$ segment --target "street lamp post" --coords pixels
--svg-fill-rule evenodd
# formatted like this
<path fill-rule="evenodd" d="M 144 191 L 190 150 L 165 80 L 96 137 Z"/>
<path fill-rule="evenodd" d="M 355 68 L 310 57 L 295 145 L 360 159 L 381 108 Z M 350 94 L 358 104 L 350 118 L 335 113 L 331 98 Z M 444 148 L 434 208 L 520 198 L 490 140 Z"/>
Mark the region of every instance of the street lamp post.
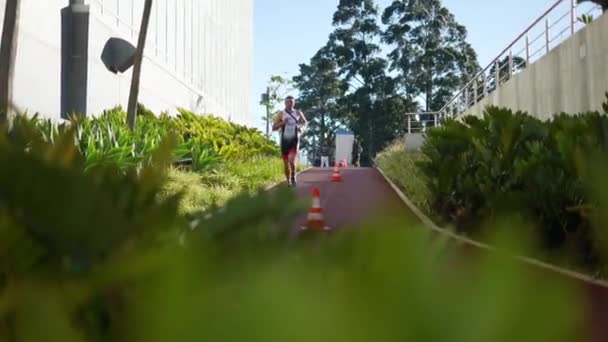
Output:
<path fill-rule="evenodd" d="M 270 91 L 269 87 L 267 87 L 266 92 L 262 94 L 261 95 L 261 99 L 264 104 L 266 108 L 266 135 L 269 139 L 270 135 L 270 94 L 269 96 Z"/>

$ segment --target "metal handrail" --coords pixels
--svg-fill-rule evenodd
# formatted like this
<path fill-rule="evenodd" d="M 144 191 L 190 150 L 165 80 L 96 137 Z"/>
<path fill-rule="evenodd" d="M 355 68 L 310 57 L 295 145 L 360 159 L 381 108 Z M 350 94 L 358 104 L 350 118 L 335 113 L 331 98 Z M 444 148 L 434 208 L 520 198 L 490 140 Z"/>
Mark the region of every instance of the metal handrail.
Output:
<path fill-rule="evenodd" d="M 406 113 L 407 121 L 405 129 L 407 134 L 418 133 L 424 133 L 428 128 L 438 126 L 440 123 L 440 117 L 439 112 L 421 112 L 417 113 Z M 426 116 L 431 116 L 431 119 L 422 119 Z"/>
<path fill-rule="evenodd" d="M 529 67 L 532 58 L 544 50 L 546 55 L 551 49 L 551 44 L 569 30 L 571 37 L 577 30 L 577 19 L 576 15 L 577 9 L 582 4 L 577 4 L 576 0 L 558 0 L 521 33 L 484 68 L 479 72 L 458 91 L 439 111 L 430 113 L 437 113 L 440 122 L 445 117 L 455 117 L 461 114 L 501 86 L 501 84 L 509 80 L 523 64 L 516 65 L 514 59 L 518 57 L 525 61 L 525 67 Z M 555 12 L 558 7 L 566 2 L 569 3 L 568 12 L 562 15 L 553 23 L 549 24 L 549 16 Z M 550 30 L 568 17 L 570 18 L 568 27 L 559 31 L 552 40 Z M 530 42 L 529 35 L 533 29 L 544 21 L 544 31 Z M 544 45 L 531 53 L 529 48 L 544 36 Z M 526 45 L 515 56 L 512 52 L 515 45 L 522 42 Z M 590 14 L 602 7 L 596 5 L 583 14 Z M 509 58 L 507 65 L 501 65 L 505 58 Z M 463 104 L 463 109 L 455 109 L 458 104 Z M 493 67 L 495 75 L 487 75 Z M 494 84 L 489 81 L 493 76 Z M 506 66 L 507 72 L 502 76 Z M 526 56 L 519 56 L 523 52 Z M 464 98 L 464 103 L 460 103 Z M 490 85 L 494 86 L 491 90 Z M 470 90 L 474 91 L 470 94 Z"/>

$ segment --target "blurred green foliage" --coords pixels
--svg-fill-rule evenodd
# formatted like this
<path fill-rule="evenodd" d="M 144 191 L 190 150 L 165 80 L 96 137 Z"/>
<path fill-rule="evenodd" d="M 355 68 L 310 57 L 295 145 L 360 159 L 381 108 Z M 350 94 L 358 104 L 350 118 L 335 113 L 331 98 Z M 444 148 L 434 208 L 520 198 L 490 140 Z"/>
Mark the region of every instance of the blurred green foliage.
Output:
<path fill-rule="evenodd" d="M 499 254 L 465 254 L 459 247 L 409 222 L 382 220 L 373 226 L 325 235 L 310 235 L 295 240 L 288 228 L 294 217 L 310 204 L 296 201 L 292 190 L 282 186 L 269 191 L 248 191 L 227 201 L 225 205 L 194 214 L 188 220 L 177 210 L 181 192 L 169 197 L 162 192 L 179 138 L 169 133 L 137 168 L 122 169 L 111 162 L 83 171 L 87 161 L 74 137 L 77 125 L 56 134 L 52 142 L 40 138 L 39 130 L 17 120 L 9 133 L 4 128 L 0 134 L 0 336 L 1 342 L 58 341 L 285 341 L 329 340 L 334 341 L 580 341 L 583 328 L 583 307 L 579 292 L 560 278 L 546 277 Z M 505 240 L 520 243 L 516 235 Z"/>

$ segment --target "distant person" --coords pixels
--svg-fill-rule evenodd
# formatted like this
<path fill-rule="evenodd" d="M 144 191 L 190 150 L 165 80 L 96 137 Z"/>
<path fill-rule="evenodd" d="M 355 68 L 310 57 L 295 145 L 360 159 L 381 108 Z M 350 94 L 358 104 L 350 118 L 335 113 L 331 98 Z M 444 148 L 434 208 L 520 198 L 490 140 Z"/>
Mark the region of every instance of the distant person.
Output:
<path fill-rule="evenodd" d="M 355 166 L 360 167 L 360 157 L 362 149 L 362 148 L 358 140 L 354 138 L 353 142 L 352 153 L 352 164 Z"/>
<path fill-rule="evenodd" d="M 321 168 L 328 168 L 329 166 L 329 149 L 324 143 L 321 147 Z"/>
<path fill-rule="evenodd" d="M 273 131 L 279 130 L 280 134 L 280 141 L 281 155 L 284 162 L 284 170 L 286 179 L 289 186 L 296 187 L 296 170 L 295 161 L 298 151 L 301 131 L 307 123 L 305 116 L 300 110 L 295 109 L 295 99 L 292 95 L 285 98 L 285 109 L 281 111 L 277 114 L 273 123 Z"/>

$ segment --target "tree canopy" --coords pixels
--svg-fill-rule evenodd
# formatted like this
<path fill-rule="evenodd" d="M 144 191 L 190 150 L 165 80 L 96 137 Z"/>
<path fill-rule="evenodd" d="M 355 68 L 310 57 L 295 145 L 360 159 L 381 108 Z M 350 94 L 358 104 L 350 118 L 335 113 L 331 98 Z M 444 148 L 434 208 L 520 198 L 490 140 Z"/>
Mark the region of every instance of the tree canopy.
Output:
<path fill-rule="evenodd" d="M 480 69 L 475 51 L 466 40 L 467 32 L 465 27 L 457 23 L 452 13 L 444 6 L 440 0 L 396 0 L 383 11 L 382 20 L 387 27 L 383 35 L 383 41 L 393 48 L 389 55 L 392 70 L 398 71 L 400 84 L 407 94 L 415 97 L 420 96 L 424 97 L 426 111 L 436 111 L 443 107 L 453 94 L 464 86 Z"/>
<path fill-rule="evenodd" d="M 466 41 L 466 30 L 442 4 L 440 0 L 396 0 L 381 11 L 375 0 L 340 0 L 332 19 L 333 30 L 330 34 L 327 41 L 307 63 L 300 65 L 300 72 L 293 80 L 300 93 L 298 104 L 308 115 L 310 122 L 302 146 L 311 156 L 318 157 L 321 149 L 331 149 L 334 143 L 334 132 L 340 127 L 346 127 L 352 130 L 363 148 L 362 165 L 369 165 L 377 153 L 393 140 L 403 134 L 407 127 L 405 113 L 415 111 L 421 107 L 427 110 L 437 110 L 480 70 L 475 52 Z M 421 97 L 425 103 L 421 106 L 415 101 Z"/>

